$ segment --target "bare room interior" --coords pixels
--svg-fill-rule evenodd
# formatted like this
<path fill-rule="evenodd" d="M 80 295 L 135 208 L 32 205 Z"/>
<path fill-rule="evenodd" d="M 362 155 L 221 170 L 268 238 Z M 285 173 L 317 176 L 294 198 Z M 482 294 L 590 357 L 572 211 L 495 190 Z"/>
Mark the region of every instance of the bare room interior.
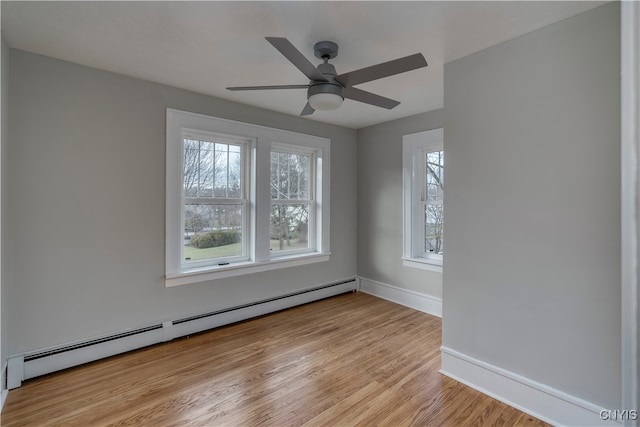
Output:
<path fill-rule="evenodd" d="M 638 105 L 640 4 L 635 1 L 451 1 L 63 2 L 1 1 L 0 294 L 0 425 L 341 425 L 506 425 L 639 426 L 638 311 Z"/>

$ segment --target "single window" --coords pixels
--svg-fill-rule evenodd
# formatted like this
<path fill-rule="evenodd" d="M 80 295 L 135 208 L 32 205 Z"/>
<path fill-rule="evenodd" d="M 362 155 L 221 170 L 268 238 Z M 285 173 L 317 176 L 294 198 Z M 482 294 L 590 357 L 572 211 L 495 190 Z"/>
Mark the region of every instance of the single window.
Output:
<path fill-rule="evenodd" d="M 295 152 L 280 145 L 271 151 L 271 222 L 270 249 L 273 255 L 283 255 L 288 253 L 315 250 L 315 206 L 314 195 L 315 191 L 313 178 L 314 174 L 314 151 Z"/>
<path fill-rule="evenodd" d="M 246 141 L 236 140 L 214 135 L 196 137 L 189 134 L 183 138 L 184 159 L 183 164 L 183 207 L 184 229 L 183 260 L 184 267 L 226 263 L 248 259 L 247 242 L 248 230 L 246 208 L 247 204 L 245 187 Z"/>
<path fill-rule="evenodd" d="M 444 250 L 444 168 L 443 133 L 442 128 L 403 136 L 403 168 L 404 252 L 403 257 L 404 265 L 436 271 L 442 271 L 442 265 Z"/>
<path fill-rule="evenodd" d="M 443 236 L 444 214 L 443 208 L 444 192 L 444 154 L 443 150 L 437 151 L 424 150 L 423 155 L 423 161 L 425 166 L 422 172 L 426 179 L 421 182 L 425 185 L 421 191 L 422 197 L 422 212 L 424 212 L 424 257 L 437 256 L 442 256 L 443 252 Z"/>

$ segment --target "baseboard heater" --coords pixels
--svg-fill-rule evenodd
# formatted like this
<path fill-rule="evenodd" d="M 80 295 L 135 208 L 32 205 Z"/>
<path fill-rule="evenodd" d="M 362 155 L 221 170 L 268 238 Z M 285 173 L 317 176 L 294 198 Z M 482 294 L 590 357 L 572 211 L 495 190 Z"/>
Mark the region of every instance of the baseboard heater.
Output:
<path fill-rule="evenodd" d="M 9 357 L 7 367 L 7 385 L 10 390 L 19 387 L 24 380 L 140 348 L 248 319 L 337 295 L 358 290 L 360 281 L 356 276 L 336 282 L 321 285 L 291 293 L 237 306 L 173 320 L 121 332 L 84 341 Z"/>

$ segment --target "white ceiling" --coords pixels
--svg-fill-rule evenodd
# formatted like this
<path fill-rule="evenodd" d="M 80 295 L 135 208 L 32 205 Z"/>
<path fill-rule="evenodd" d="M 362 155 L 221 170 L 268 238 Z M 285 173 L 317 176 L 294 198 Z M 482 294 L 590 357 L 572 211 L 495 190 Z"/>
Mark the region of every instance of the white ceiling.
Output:
<path fill-rule="evenodd" d="M 339 43 L 340 53 L 332 62 L 341 73 L 420 52 L 426 57 L 429 67 L 359 85 L 359 88 L 397 100 L 402 103 L 392 111 L 348 100 L 336 111 L 314 113 L 308 119 L 358 128 L 440 108 L 443 104 L 443 64 L 606 3 L 602 2 L 392 2 L 121 2 L 18 2 L 2 1 L 2 32 L 10 47 L 27 51 L 293 115 L 298 115 L 306 103 L 306 90 L 283 90 L 236 92 L 226 91 L 226 86 L 304 84 L 309 81 L 265 40 L 265 36 L 287 37 L 312 63 L 320 63 L 313 55 L 313 46 L 316 41 L 329 40 Z"/>

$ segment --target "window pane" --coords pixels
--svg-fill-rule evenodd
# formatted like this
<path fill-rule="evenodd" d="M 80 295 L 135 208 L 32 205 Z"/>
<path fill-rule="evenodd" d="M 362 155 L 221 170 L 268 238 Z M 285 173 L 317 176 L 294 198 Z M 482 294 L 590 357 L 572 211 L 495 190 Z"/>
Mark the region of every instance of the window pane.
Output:
<path fill-rule="evenodd" d="M 197 197 L 198 193 L 199 179 L 199 141 L 188 139 L 184 139 L 184 172 L 183 176 L 184 194 L 188 197 Z"/>
<path fill-rule="evenodd" d="M 275 151 L 271 153 L 271 198 L 275 200 L 307 200 L 311 199 L 310 192 L 310 156 Z"/>
<path fill-rule="evenodd" d="M 271 236 L 270 247 L 273 252 L 280 251 L 297 250 L 309 248 L 309 242 L 308 233 L 310 204 L 271 204 Z"/>
<path fill-rule="evenodd" d="M 425 204 L 425 253 L 442 255 L 443 251 L 443 205 L 441 204 Z"/>
<path fill-rule="evenodd" d="M 435 151 L 433 152 L 427 152 L 425 156 L 426 178 L 426 200 L 443 200 L 444 186 L 444 151 Z"/>
<path fill-rule="evenodd" d="M 185 196 L 191 197 L 242 198 L 242 147 L 237 145 L 190 139 L 184 139 L 184 174 L 183 179 Z"/>
<path fill-rule="evenodd" d="M 198 182 L 199 182 L 198 189 L 198 197 L 213 197 L 213 169 L 214 155 L 213 144 L 211 143 L 200 141 L 198 169 L 198 173 L 199 177 Z"/>
<path fill-rule="evenodd" d="M 240 147 L 228 144 L 215 143 L 215 191 L 215 197 L 220 198 L 237 198 L 241 197 L 241 180 L 242 170 L 241 152 Z"/>
<path fill-rule="evenodd" d="M 184 240 L 184 252 L 185 260 L 200 260 L 231 257 L 243 255 L 242 246 L 243 205 L 206 205 L 186 204 L 185 209 Z"/>
<path fill-rule="evenodd" d="M 240 147 L 234 146 L 229 146 L 229 157 L 228 168 L 229 172 L 228 187 L 228 197 L 233 198 L 239 198 L 242 196 L 241 185 L 241 178 L 242 174 L 241 167 L 242 163 L 241 156 Z M 237 151 L 232 150 L 235 148 Z"/>

